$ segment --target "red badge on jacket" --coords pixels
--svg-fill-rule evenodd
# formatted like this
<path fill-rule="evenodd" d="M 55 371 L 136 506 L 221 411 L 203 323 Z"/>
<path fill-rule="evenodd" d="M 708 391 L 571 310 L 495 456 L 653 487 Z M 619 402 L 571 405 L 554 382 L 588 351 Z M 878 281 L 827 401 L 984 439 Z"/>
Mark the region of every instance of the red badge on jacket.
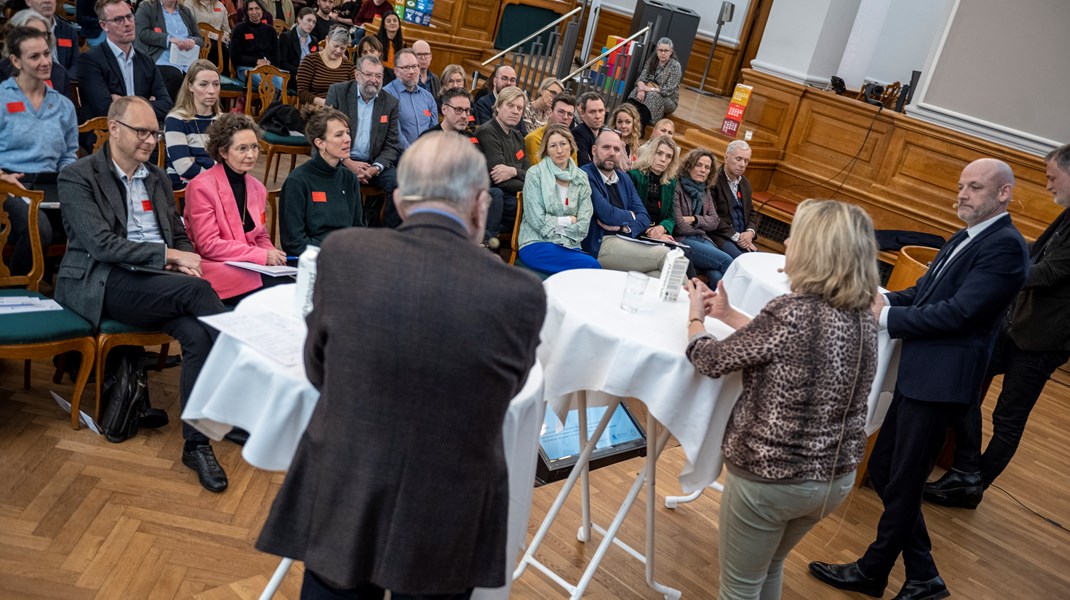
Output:
<path fill-rule="evenodd" d="M 266 224 L 266 212 L 262 212 L 261 215 L 260 220 L 260 224 L 262 225 Z"/>
<path fill-rule="evenodd" d="M 244 39 L 247 40 L 253 40 L 255 36 L 251 33 L 247 33 L 244 35 Z"/>
<path fill-rule="evenodd" d="M 325 192 L 321 191 L 314 191 L 311 193 L 312 201 L 315 202 L 323 202 L 323 203 L 327 202 L 327 197 Z"/>
<path fill-rule="evenodd" d="M 317 47 L 315 45 L 311 45 L 309 49 L 310 52 L 315 52 L 317 51 Z"/>
<path fill-rule="evenodd" d="M 214 10 L 214 12 L 222 12 L 222 8 L 218 7 L 215 7 Z"/>
<path fill-rule="evenodd" d="M 45 81 L 46 85 L 51 88 L 55 88 L 51 79 L 49 79 Z"/>
<path fill-rule="evenodd" d="M 152 210 L 152 205 L 150 200 L 142 200 L 141 202 L 143 211 L 146 213 L 151 213 L 153 209 Z"/>
<path fill-rule="evenodd" d="M 423 112 L 425 116 L 430 117 L 432 116 L 432 114 L 429 109 L 425 109 Z"/>
<path fill-rule="evenodd" d="M 57 44 L 59 47 L 72 48 L 72 40 L 64 38 L 57 38 Z"/>
<path fill-rule="evenodd" d="M 524 158 L 525 154 L 523 150 L 519 150 L 515 155 L 517 160 L 521 160 Z"/>
<path fill-rule="evenodd" d="M 162 29 L 160 27 L 156 27 L 152 30 L 157 33 L 162 33 Z"/>
<path fill-rule="evenodd" d="M 6 106 L 8 113 L 19 113 L 25 111 L 25 107 L 23 102 L 9 102 Z"/>
<path fill-rule="evenodd" d="M 388 116 L 386 115 L 381 115 L 380 118 L 379 122 L 382 123 L 388 123 Z"/>
<path fill-rule="evenodd" d="M 469 140 L 471 143 L 479 145 L 478 144 L 479 142 L 477 138 L 473 136 L 474 137 L 470 137 Z"/>

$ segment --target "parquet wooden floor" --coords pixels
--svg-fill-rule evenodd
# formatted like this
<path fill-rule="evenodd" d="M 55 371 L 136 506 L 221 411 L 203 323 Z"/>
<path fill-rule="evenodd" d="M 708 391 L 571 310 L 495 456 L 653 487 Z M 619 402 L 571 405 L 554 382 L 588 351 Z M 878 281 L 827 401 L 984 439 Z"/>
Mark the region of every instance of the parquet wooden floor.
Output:
<path fill-rule="evenodd" d="M 51 365 L 35 364 L 32 390 L 22 390 L 21 363 L 0 360 L 0 599 L 139 599 L 194 598 L 202 600 L 254 599 L 267 582 L 279 559 L 254 551 L 253 543 L 283 476 L 252 469 L 242 461 L 238 447 L 224 441 L 215 448 L 231 479 L 230 489 L 221 495 L 204 491 L 180 460 L 181 436 L 178 426 L 177 369 L 149 373 L 153 403 L 169 410 L 173 424 L 113 445 L 85 430 L 71 431 L 67 419 L 47 395 L 50 388 L 69 396 L 71 386 L 50 384 Z M 1001 491 L 991 491 L 977 512 L 925 506 L 938 564 L 956 598 L 1070 598 L 1070 535 L 1028 512 Z M 679 448 L 669 450 L 660 465 L 657 488 L 659 497 L 658 570 L 659 580 L 682 590 L 685 598 L 714 598 L 717 587 L 717 493 L 708 493 L 694 503 L 669 512 L 661 504 L 665 495 L 679 492 L 675 479 L 683 460 Z M 1070 389 L 1050 384 L 1032 418 L 1022 447 L 999 483 L 1025 504 L 1064 524 L 1070 524 L 1070 457 Z M 853 598 L 820 585 L 805 573 L 808 560 L 850 561 L 871 541 L 880 505 L 873 492 L 864 488 L 815 529 L 788 558 L 784 599 Z M 588 591 L 588 598 L 654 599 L 660 596 L 644 586 L 641 566 L 618 549 L 611 549 Z M 579 500 L 571 499 L 539 555 L 573 582 L 596 547 L 575 541 Z M 634 460 L 592 473 L 592 497 L 595 519 L 605 525 L 642 462 Z M 513 598 L 562 598 L 566 595 L 531 568 L 514 586 Z M 624 541 L 641 548 L 643 496 L 620 533 Z M 532 533 L 560 488 L 557 484 L 535 490 Z M 295 564 L 276 598 L 297 599 L 302 568 Z M 893 570 L 889 598 L 902 583 L 902 567 Z M 986 404 L 992 405 L 997 384 Z"/>

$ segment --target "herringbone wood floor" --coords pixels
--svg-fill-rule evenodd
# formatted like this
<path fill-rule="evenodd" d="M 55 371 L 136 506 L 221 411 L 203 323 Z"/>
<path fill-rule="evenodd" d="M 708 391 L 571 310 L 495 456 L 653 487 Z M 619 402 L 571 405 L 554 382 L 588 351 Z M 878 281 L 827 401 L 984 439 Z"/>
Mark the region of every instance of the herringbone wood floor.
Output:
<path fill-rule="evenodd" d="M 32 390 L 22 390 L 20 363 L 0 360 L 0 598 L 118 598 L 191 598 L 216 600 L 257 598 L 279 559 L 256 552 L 252 545 L 283 476 L 245 466 L 235 445 L 216 443 L 217 452 L 231 479 L 230 489 L 219 495 L 204 491 L 179 460 L 181 437 L 178 426 L 177 369 L 150 374 L 153 402 L 171 412 L 172 425 L 114 445 L 84 430 L 74 432 L 48 395 L 49 388 L 69 396 L 71 386 L 50 384 L 51 365 L 35 364 Z M 957 598 L 1066 598 L 1070 587 L 1070 535 L 1029 513 L 1000 491 L 992 491 L 977 511 L 958 511 L 929 506 L 925 508 L 938 564 Z M 1023 446 L 999 484 L 1028 505 L 1061 522 L 1070 524 L 1070 461 L 1065 450 L 1070 443 L 1070 390 L 1052 383 L 1035 411 Z M 658 572 L 660 581 L 683 590 L 685 598 L 714 598 L 717 587 L 717 494 L 709 493 L 696 502 L 673 511 L 659 507 Z M 818 584 L 805 573 L 809 560 L 848 561 L 857 556 L 871 540 L 880 505 L 873 492 L 865 488 L 818 526 L 789 557 L 784 598 L 851 598 Z M 575 541 L 579 500 L 572 499 L 539 555 L 574 583 L 595 548 Z M 618 549 L 611 549 L 587 593 L 590 598 L 658 598 L 644 586 L 641 566 Z M 592 474 L 593 511 L 597 522 L 606 525 L 641 462 L 636 459 Z M 562 598 L 566 595 L 531 568 L 514 586 L 513 598 Z M 657 487 L 659 499 L 679 491 L 674 478 L 683 461 L 680 449 L 673 449 L 661 460 Z M 536 489 L 531 530 L 536 529 L 559 488 L 559 484 Z M 622 540 L 642 548 L 641 498 L 621 531 Z M 301 574 L 297 564 L 284 582 L 278 598 L 298 598 Z M 899 566 L 892 574 L 889 598 L 903 581 Z"/>

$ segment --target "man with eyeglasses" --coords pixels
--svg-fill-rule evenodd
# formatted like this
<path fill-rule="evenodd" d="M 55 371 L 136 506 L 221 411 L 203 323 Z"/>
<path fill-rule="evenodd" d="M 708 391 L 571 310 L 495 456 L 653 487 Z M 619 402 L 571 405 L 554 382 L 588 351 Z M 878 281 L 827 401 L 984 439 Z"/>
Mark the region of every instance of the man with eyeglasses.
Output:
<path fill-rule="evenodd" d="M 571 129 L 574 119 L 575 109 L 573 96 L 564 92 L 554 96 L 551 102 L 551 110 L 547 124 L 525 135 L 525 149 L 532 166 L 537 165 L 540 161 L 539 151 L 546 128 L 552 124 L 559 124 Z M 573 151 L 572 160 L 578 164 L 578 152 Z"/>
<path fill-rule="evenodd" d="M 413 43 L 412 48 L 418 61 L 419 73 L 418 85 L 429 92 L 434 98 L 438 98 L 441 87 L 441 81 L 430 69 L 432 58 L 432 54 L 430 46 L 427 41 L 418 40 Z"/>
<path fill-rule="evenodd" d="M 327 94 L 325 104 L 346 113 L 350 123 L 352 143 L 349 158 L 342 161 L 343 165 L 355 174 L 363 185 L 370 185 L 382 189 L 385 195 L 388 214 L 394 214 L 389 200 L 396 186 L 395 166 L 400 154 L 398 135 L 398 100 L 389 94 L 381 93 L 384 69 L 379 57 L 366 55 L 358 59 L 354 72 L 355 80 L 331 85 Z M 372 223 L 378 220 L 380 205 L 366 207 L 365 222 Z"/>
<path fill-rule="evenodd" d="M 406 149 L 426 130 L 438 124 L 438 107 L 433 95 L 418 85 L 420 71 L 415 52 L 409 47 L 397 52 L 395 56 L 395 71 L 398 77 L 383 89 L 399 100 L 399 139 L 402 152 Z"/>
<path fill-rule="evenodd" d="M 168 176 L 149 160 L 161 133 L 150 103 L 139 97 L 122 97 L 110 105 L 108 116 L 109 140 L 97 152 L 74 163 L 60 173 L 58 183 L 64 227 L 68 236 L 68 249 L 60 264 L 54 297 L 97 327 L 105 316 L 130 326 L 163 331 L 178 340 L 182 349 L 180 398 L 183 408 L 214 342 L 217 332 L 196 318 L 226 311 L 209 282 L 201 278 L 201 258 L 196 254 L 177 213 Z M 202 487 L 220 493 L 229 483 L 211 448 L 207 437 L 185 424 L 182 463 L 196 471 Z"/>
<path fill-rule="evenodd" d="M 106 41 L 79 57 L 79 91 L 84 113 L 81 117 L 87 119 L 106 115 L 113 101 L 123 96 L 138 96 L 147 99 L 161 124 L 173 106 L 173 101 L 166 88 L 162 74 L 152 59 L 143 53 L 136 52 L 133 47 L 135 32 L 134 16 L 128 3 L 124 0 L 97 0 L 96 9 L 100 24 L 106 34 Z"/>
<path fill-rule="evenodd" d="M 477 126 L 493 119 L 494 115 L 493 109 L 497 94 L 504 88 L 517 85 L 517 76 L 515 71 L 512 67 L 505 65 L 500 65 L 492 72 L 492 87 L 493 93 L 486 93 L 482 96 L 477 96 L 473 110 Z M 527 131 L 521 131 L 522 135 L 526 135 Z"/>

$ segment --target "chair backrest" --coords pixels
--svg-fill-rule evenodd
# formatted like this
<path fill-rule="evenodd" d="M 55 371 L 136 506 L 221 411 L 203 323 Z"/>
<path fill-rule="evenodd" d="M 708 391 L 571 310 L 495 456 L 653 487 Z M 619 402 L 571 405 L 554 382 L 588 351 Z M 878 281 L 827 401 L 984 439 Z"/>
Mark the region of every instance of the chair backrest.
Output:
<path fill-rule="evenodd" d="M 277 35 L 281 36 L 281 34 L 287 31 L 288 27 L 287 23 L 280 19 L 274 19 L 273 25 Z"/>
<path fill-rule="evenodd" d="M 166 170 L 166 149 L 165 140 L 162 134 L 158 139 L 157 162 L 157 166 L 161 169 Z"/>
<path fill-rule="evenodd" d="M 179 216 L 183 216 L 184 206 L 184 199 L 185 189 L 179 190 L 174 190 L 173 195 L 176 209 Z"/>
<path fill-rule="evenodd" d="M 289 96 L 287 90 L 290 74 L 271 65 L 261 65 L 247 72 L 245 107 L 245 113 L 253 117 L 258 121 L 273 101 L 278 98 L 285 104 L 289 103 Z M 281 78 L 282 82 L 281 90 L 276 89 L 274 81 L 275 76 Z M 254 75 L 259 75 L 259 83 L 256 87 L 254 96 Z M 254 99 L 259 99 L 259 109 L 254 108 Z"/>
<path fill-rule="evenodd" d="M 938 253 L 937 249 L 921 246 L 904 246 L 900 250 L 892 272 L 885 287 L 890 291 L 899 291 L 913 286 L 919 278 L 927 272 L 929 265 Z"/>
<path fill-rule="evenodd" d="M 224 74 L 223 63 L 222 58 L 223 54 L 222 50 L 223 44 L 222 39 L 224 35 L 222 31 L 206 23 L 198 23 L 198 28 L 202 37 L 207 42 L 200 48 L 200 58 L 207 60 L 213 44 L 216 49 L 215 55 L 220 63 L 216 65 L 217 70 L 221 75 Z"/>
<path fill-rule="evenodd" d="M 28 227 L 32 259 L 31 271 L 27 275 L 13 276 L 7 266 L 0 259 L 0 287 L 24 287 L 33 291 L 37 291 L 44 272 L 44 257 L 38 227 L 38 214 L 40 205 L 44 198 L 44 192 L 25 190 L 4 180 L 0 180 L 0 200 L 5 199 L 10 195 L 29 199 L 30 203 L 28 214 Z M 0 250 L 5 246 L 12 230 L 12 224 L 0 201 Z"/>
<path fill-rule="evenodd" d="M 281 189 L 269 190 L 267 196 L 267 204 L 268 214 L 267 219 L 270 238 L 274 246 L 279 247 L 280 241 L 278 238 L 278 232 L 279 216 L 278 212 Z"/>
<path fill-rule="evenodd" d="M 84 123 L 80 124 L 78 129 L 80 134 L 87 133 L 93 133 L 95 136 L 95 141 L 91 149 L 91 153 L 95 153 L 104 143 L 108 141 L 110 135 L 108 125 L 108 119 L 104 116 L 100 116 L 88 120 Z"/>
<path fill-rule="evenodd" d="M 513 229 L 510 241 L 509 257 L 508 264 L 514 265 L 517 257 L 519 232 L 523 214 L 523 192 L 517 192 L 517 206 Z"/>

